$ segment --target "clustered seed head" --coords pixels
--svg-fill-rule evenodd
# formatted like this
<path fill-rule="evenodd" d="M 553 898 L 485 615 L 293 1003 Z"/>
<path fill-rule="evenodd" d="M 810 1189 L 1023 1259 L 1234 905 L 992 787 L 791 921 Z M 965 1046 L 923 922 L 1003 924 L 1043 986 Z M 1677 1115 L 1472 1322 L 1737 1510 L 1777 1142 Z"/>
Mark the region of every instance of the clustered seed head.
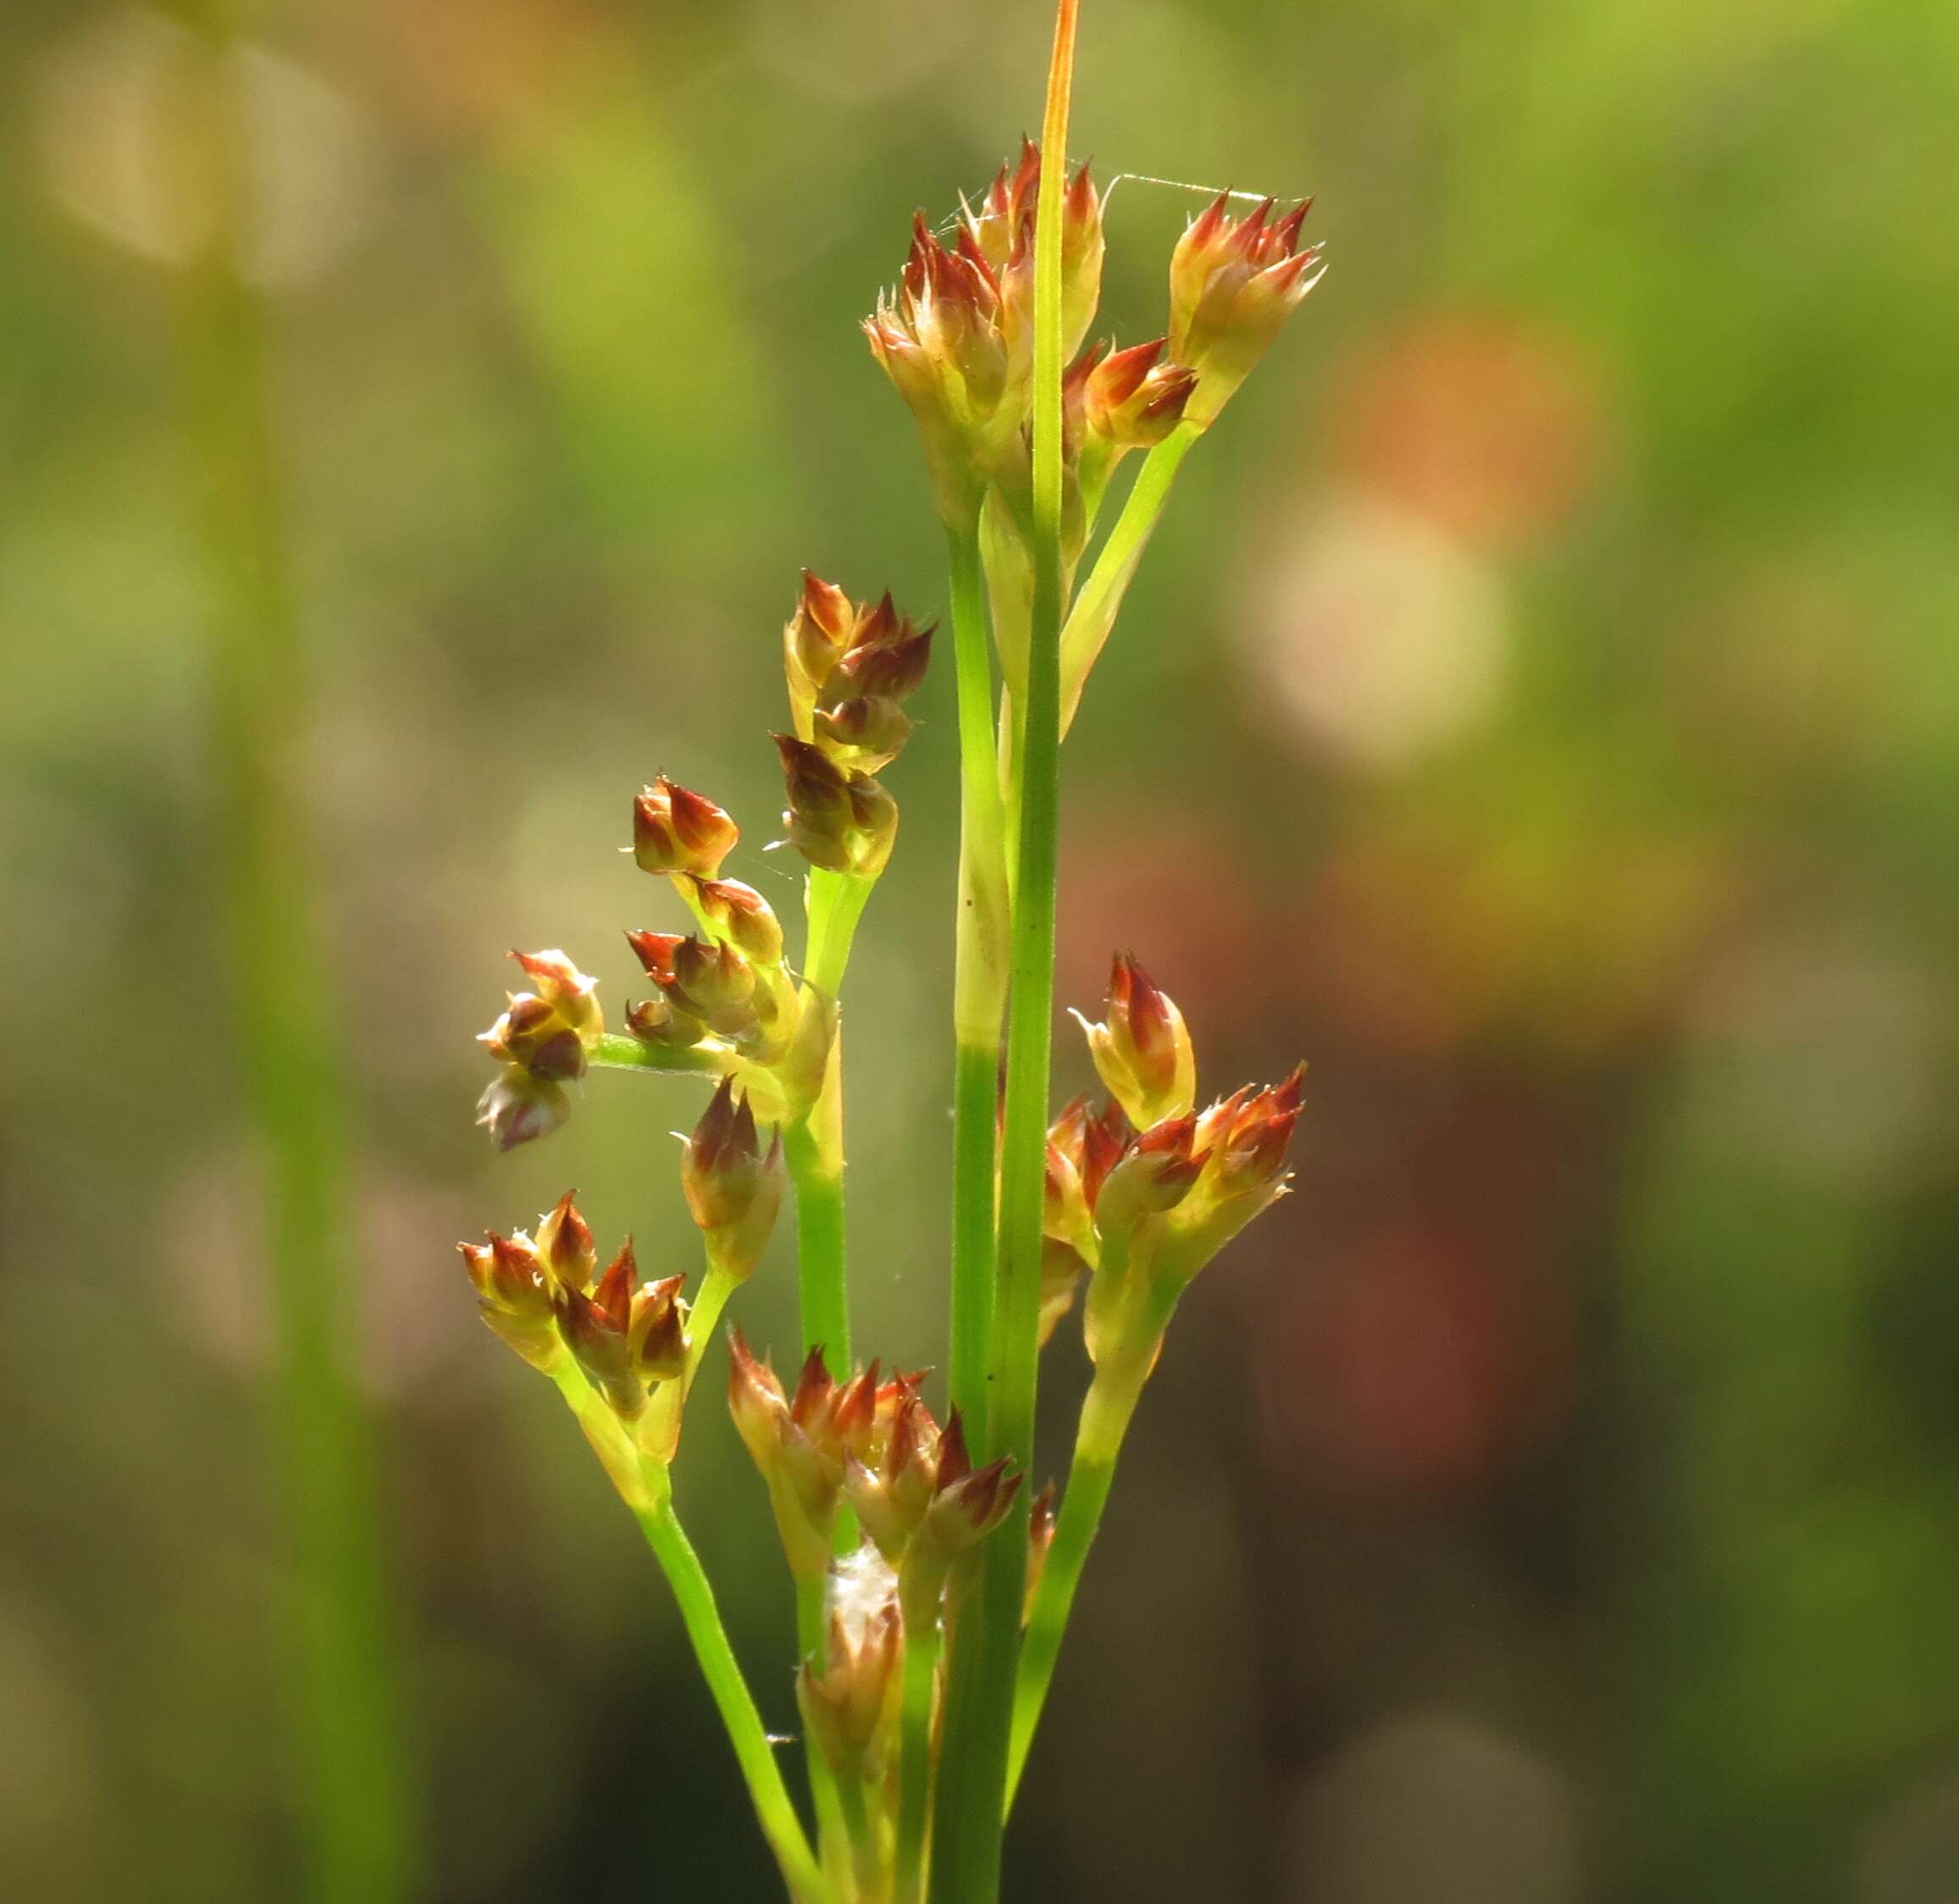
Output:
<path fill-rule="evenodd" d="M 603 1016 L 595 996 L 596 981 L 580 972 L 563 952 L 553 949 L 533 953 L 512 952 L 536 989 L 507 995 L 507 1009 L 479 1040 L 501 1066 L 501 1073 L 479 1099 L 478 1119 L 501 1148 L 507 1149 L 553 1130 L 569 1113 L 569 1101 L 563 1086 L 584 1076 L 590 1051 L 603 1032 Z"/>
<path fill-rule="evenodd" d="M 820 1347 L 810 1351 L 793 1394 L 787 1394 L 768 1363 L 756 1361 L 738 1329 L 731 1336 L 730 1409 L 739 1433 L 767 1485 L 785 1554 L 798 1579 L 821 1580 L 829 1569 L 837 1514 L 845 1496 L 882 1556 L 895 1569 L 914 1554 L 928 1562 L 948 1560 L 982 1536 L 1004 1517 L 1020 1483 L 1003 1460 L 974 1470 L 956 1410 L 942 1431 L 921 1398 L 921 1374 L 900 1374 L 882 1381 L 876 1362 L 839 1384 L 832 1379 Z"/>
<path fill-rule="evenodd" d="M 590 1229 L 567 1192 L 531 1234 L 516 1231 L 508 1238 L 490 1232 L 484 1243 L 458 1245 L 486 1324 L 532 1365 L 548 1373 L 567 1351 L 622 1422 L 635 1423 L 645 1413 L 654 1388 L 682 1375 L 687 1360 L 687 1303 L 678 1296 L 683 1276 L 641 1284 L 629 1238 L 601 1273 Z"/>
<path fill-rule="evenodd" d="M 896 289 L 884 296 L 864 325 L 873 353 L 912 411 L 919 428 L 941 513 L 949 523 L 971 525 L 988 482 L 1011 479 L 1011 466 L 1025 460 L 1033 359 L 1033 246 L 1041 162 L 1038 146 L 1025 140 L 1017 165 L 1003 166 L 977 208 L 964 205 L 949 246 L 916 215 L 910 248 Z M 1064 200 L 1062 256 L 1064 351 L 1072 355 L 1087 333 L 1098 301 L 1103 254 L 1102 203 L 1084 164 L 1070 181 Z"/>
<path fill-rule="evenodd" d="M 896 757 L 911 731 L 901 706 L 924 680 L 933 629 L 920 629 L 897 612 L 888 592 L 875 604 L 853 604 L 841 590 L 805 571 L 803 590 L 784 633 L 785 669 L 796 739 L 814 745 L 839 768 L 859 774 L 875 774 Z"/>
<path fill-rule="evenodd" d="M 1195 422 L 1209 424 L 1261 358 L 1292 313 L 1318 282 L 1323 269 L 1320 245 L 1298 249 L 1299 232 L 1313 201 L 1306 199 L 1284 217 L 1275 217 L 1276 202 L 1268 197 L 1244 219 L 1231 214 L 1230 193 L 1223 193 L 1190 223 L 1175 250 L 1171 262 L 1170 348 L 1174 357 L 1198 372 L 1198 386 L 1187 412 Z"/>
<path fill-rule="evenodd" d="M 1133 1320 L 1138 1295 L 1149 1286 L 1179 1289 L 1247 1223 L 1286 1192 L 1285 1157 L 1303 1100 L 1303 1065 L 1277 1087 L 1243 1088 L 1196 1112 L 1194 1054 L 1181 1013 L 1126 952 L 1114 960 L 1104 1021 L 1080 1021 L 1110 1099 L 1099 1111 L 1082 1095 L 1065 1106 L 1049 1132 L 1041 1297 L 1043 1342 L 1068 1311 L 1082 1275 L 1091 1275 L 1088 1344 L 1097 1359 Z"/>

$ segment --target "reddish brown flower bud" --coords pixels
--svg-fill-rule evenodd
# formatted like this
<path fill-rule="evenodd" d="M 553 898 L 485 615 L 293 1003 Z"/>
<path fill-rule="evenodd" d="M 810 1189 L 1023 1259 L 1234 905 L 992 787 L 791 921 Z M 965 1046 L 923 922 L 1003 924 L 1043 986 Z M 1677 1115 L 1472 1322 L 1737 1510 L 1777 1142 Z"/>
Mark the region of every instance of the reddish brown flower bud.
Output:
<path fill-rule="evenodd" d="M 784 818 L 790 842 L 813 866 L 861 877 L 875 877 L 887 863 L 896 833 L 899 813 L 895 804 L 877 780 L 839 768 L 818 747 L 789 735 L 776 735 L 783 766 L 788 803 Z"/>
<path fill-rule="evenodd" d="M 563 952 L 554 949 L 534 953 L 512 952 L 537 990 L 507 995 L 507 1009 L 479 1040 L 496 1060 L 539 1082 L 575 1079 L 584 1073 L 589 1053 L 603 1031 L 603 1016 L 595 997 L 596 981 L 580 972 Z M 493 1086 L 479 1104 L 479 1121 L 490 1125 L 506 1148 L 562 1119 L 547 1091 L 530 1091 L 514 1080 L 504 1090 Z M 505 1137 L 501 1133 L 521 1128 L 524 1135 Z"/>
<path fill-rule="evenodd" d="M 785 669 L 793 706 L 813 707 L 823 685 L 848 647 L 859 614 L 843 589 L 819 578 L 805 567 L 796 610 L 784 629 Z"/>
<path fill-rule="evenodd" d="M 1206 1162 L 1205 1154 L 1193 1149 L 1198 1120 L 1191 1115 L 1163 1120 L 1139 1135 L 1107 1177 L 1096 1204 L 1097 1226 L 1105 1237 L 1147 1216 L 1165 1215 L 1181 1204 L 1200 1179 Z"/>
<path fill-rule="evenodd" d="M 1284 218 L 1274 219 L 1274 202 L 1268 198 L 1242 220 L 1231 213 L 1230 194 L 1224 193 L 1188 225 L 1174 253 L 1170 268 L 1170 351 L 1176 360 L 1197 370 L 1199 382 L 1184 412 L 1193 421 L 1208 425 L 1267 350 L 1286 320 L 1321 276 L 1320 246 L 1298 251 L 1298 240 L 1310 199 Z"/>
<path fill-rule="evenodd" d="M 702 1232 L 711 1268 L 741 1280 L 751 1274 L 771 1234 L 780 1207 L 785 1179 L 778 1132 L 763 1154 L 753 1111 L 745 1093 L 737 1104 L 733 1081 L 723 1078 L 683 1151 L 682 1182 L 693 1219 Z"/>
<path fill-rule="evenodd" d="M 632 1297 L 627 1337 L 635 1373 L 646 1383 L 678 1379 L 685 1371 L 690 1345 L 686 1331 L 688 1306 L 678 1296 L 685 1277 L 678 1276 L 640 1287 Z"/>
<path fill-rule="evenodd" d="M 593 1233 L 574 1205 L 574 1192 L 567 1192 L 540 1221 L 535 1237 L 535 1254 L 554 1282 L 566 1287 L 583 1290 L 589 1284 L 598 1267 Z"/>
<path fill-rule="evenodd" d="M 784 945 L 783 928 L 772 909 L 755 889 L 739 881 L 696 878 L 693 883 L 697 905 L 713 932 L 749 960 L 764 966 L 780 964 Z"/>
<path fill-rule="evenodd" d="M 920 630 L 897 613 L 888 592 L 873 605 L 852 605 L 841 592 L 805 572 L 804 591 L 785 634 L 786 667 L 795 736 L 816 746 L 838 767 L 865 775 L 880 771 L 900 750 L 911 730 L 899 705 L 919 686 L 928 663 L 932 629 Z"/>
<path fill-rule="evenodd" d="M 1098 1026 L 1075 1014 L 1087 1034 L 1096 1067 L 1105 1086 L 1139 1129 L 1190 1113 L 1195 1097 L 1194 1051 L 1181 1012 L 1127 952 L 1115 959 L 1110 983 L 1106 1020 Z"/>
<path fill-rule="evenodd" d="M 805 1581 L 823 1579 L 830 1563 L 832 1539 L 844 1479 L 844 1449 L 835 1431 L 834 1412 L 838 1392 L 831 1382 L 819 1350 L 812 1350 L 799 1382 L 796 1403 L 792 1407 L 771 1366 L 755 1361 L 738 1328 L 730 1337 L 729 1406 L 739 1433 L 767 1486 L 781 1541 L 793 1575 Z"/>
<path fill-rule="evenodd" d="M 478 1298 L 480 1313 L 486 1325 L 534 1368 L 546 1369 L 557 1353 L 551 1294 L 545 1268 L 529 1238 L 519 1232 L 508 1240 L 490 1232 L 486 1244 L 460 1243 L 458 1247 Z"/>
<path fill-rule="evenodd" d="M 628 1334 L 637 1273 L 629 1238 L 588 1293 L 560 1287 L 553 1292 L 560 1336 L 586 1375 L 622 1418 L 630 1422 L 644 1412 L 647 1398 L 644 1384 L 637 1378 Z"/>
<path fill-rule="evenodd" d="M 634 812 L 634 855 L 641 870 L 657 874 L 689 873 L 712 879 L 739 839 L 739 829 L 728 815 L 714 802 L 676 784 L 662 774 L 636 797 Z"/>
<path fill-rule="evenodd" d="M 488 1130 L 496 1147 L 504 1151 L 549 1134 L 569 1117 L 570 1102 L 562 1085 L 551 1077 L 540 1076 L 517 1065 L 507 1065 L 479 1097 L 476 1124 Z"/>

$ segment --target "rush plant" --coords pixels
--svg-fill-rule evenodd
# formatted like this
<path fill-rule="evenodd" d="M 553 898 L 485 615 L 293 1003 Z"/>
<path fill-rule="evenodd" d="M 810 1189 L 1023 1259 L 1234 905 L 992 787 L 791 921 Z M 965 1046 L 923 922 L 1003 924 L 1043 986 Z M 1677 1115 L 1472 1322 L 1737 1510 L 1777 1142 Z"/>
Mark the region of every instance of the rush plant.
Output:
<path fill-rule="evenodd" d="M 692 929 L 626 934 L 651 991 L 608 1030 L 592 980 L 560 950 L 516 955 L 527 982 L 483 1040 L 498 1065 L 480 1120 L 505 1148 L 553 1130 L 587 1072 L 694 1074 L 712 1088 L 681 1159 L 682 1184 L 705 1254 L 691 1298 L 679 1274 L 643 1281 L 628 1246 L 606 1263 L 568 1194 L 532 1230 L 462 1247 L 485 1322 L 560 1392 L 665 1571 L 787 1888 L 798 1904 L 989 1904 L 999 1894 L 1001 1837 L 1128 1426 L 1184 1289 L 1236 1233 L 1282 1194 L 1302 1073 L 1199 1106 L 1193 1045 L 1180 1010 L 1127 952 L 1115 956 L 1103 1017 L 1083 1027 L 1107 1101 L 1049 1105 L 1060 745 L 1181 465 L 1320 276 L 1317 249 L 1298 245 L 1304 212 L 1218 199 L 1189 224 L 1170 259 L 1165 335 L 1126 348 L 1091 340 L 1104 253 L 1103 202 L 1086 169 L 1064 169 L 1076 9 L 1062 0 L 1042 134 L 943 230 L 918 218 L 899 280 L 863 324 L 872 355 L 914 413 L 947 543 L 962 795 L 955 938 L 954 1226 L 947 1385 L 854 1359 L 844 1259 L 845 984 L 854 934 L 897 839 L 899 809 L 882 780 L 910 737 L 905 705 L 924 676 L 933 637 L 884 598 L 864 603 L 805 573 L 783 639 L 789 723 L 775 738 L 786 785 L 785 838 L 809 864 L 800 957 L 766 899 L 727 872 L 740 834 L 719 805 L 660 778 L 633 803 L 635 863 L 675 895 Z M 669 1474 L 718 1322 L 755 1267 L 786 1195 L 795 1212 L 802 1340 L 790 1381 L 731 1331 L 725 1392 L 772 1512 L 794 1593 L 809 1814 L 800 1813 L 673 1505 Z M 1030 1488 L 1038 1354 L 1078 1302 L 1093 1374 L 1061 1490 Z M 1142 454 L 1111 526 L 1101 531 L 1131 454 Z"/>

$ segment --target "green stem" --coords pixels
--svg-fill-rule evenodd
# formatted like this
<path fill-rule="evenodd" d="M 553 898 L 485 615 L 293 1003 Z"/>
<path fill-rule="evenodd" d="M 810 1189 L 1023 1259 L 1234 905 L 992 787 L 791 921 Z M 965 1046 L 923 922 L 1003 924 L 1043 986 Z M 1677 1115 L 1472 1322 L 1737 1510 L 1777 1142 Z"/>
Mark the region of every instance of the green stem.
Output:
<path fill-rule="evenodd" d="M 927 1828 L 932 1795 L 932 1721 L 941 1636 L 940 1606 L 945 1580 L 944 1567 L 932 1567 L 902 1583 L 905 1643 L 900 1713 L 899 1807 L 895 1866 L 897 1904 L 918 1904 L 924 1898 Z"/>
<path fill-rule="evenodd" d="M 1062 697 L 1061 730 L 1065 734 L 1074 719 L 1087 675 L 1109 635 L 1125 594 L 1167 504 L 1173 482 L 1185 457 L 1202 434 L 1202 426 L 1184 423 L 1148 452 L 1125 501 L 1124 506 L 1071 606 L 1061 636 Z"/>
<path fill-rule="evenodd" d="M 1010 1812 L 1047 1696 L 1080 1578 L 1110 1492 L 1117 1460 L 1176 1298 L 1154 1293 L 1132 1337 L 1098 1372 L 1085 1398 L 1066 1486 L 1053 1540 L 1028 1614 L 1014 1695 L 1006 1804 Z"/>
<path fill-rule="evenodd" d="M 690 1340 L 682 1383 L 682 1398 L 690 1393 L 701 1362 L 712 1341 L 718 1322 L 728 1300 L 744 1279 L 732 1276 L 717 1269 L 711 1269 L 705 1277 L 689 1316 Z"/>
<path fill-rule="evenodd" d="M 413 1889 L 412 1787 L 401 1742 L 374 1453 L 362 1403 L 349 1375 L 356 1279 L 347 1228 L 346 1116 L 338 1054 L 349 1045 L 331 1005 L 335 990 L 313 898 L 323 878 L 309 846 L 304 769 L 307 695 L 276 444 L 268 315 L 241 269 L 251 187 L 239 86 L 237 18 L 223 0 L 207 0 L 187 15 L 202 36 L 196 79 L 215 225 L 191 276 L 181 341 L 196 473 L 188 490 L 202 500 L 211 611 L 212 774 L 220 860 L 221 931 L 227 939 L 242 1087 L 264 1176 L 266 1247 L 274 1315 L 275 1367 L 268 1383 L 273 1439 L 290 1553 L 290 1694 L 306 1787 L 298 1802 L 305 1843 L 302 1890 L 330 1904 L 385 1904 Z"/>
<path fill-rule="evenodd" d="M 827 1904 L 832 1896 L 787 1790 L 761 1717 L 723 1627 L 708 1579 L 668 1501 L 657 1507 L 636 1510 L 642 1530 L 672 1590 L 696 1658 L 735 1751 L 759 1822 L 795 1904 Z"/>
<path fill-rule="evenodd" d="M 1025 1470 L 1032 1461 L 1056 907 L 1063 559 L 1060 538 L 1063 201 L 1077 0 L 1060 0 L 1044 119 L 1036 224 L 1032 410 L 1033 596 L 1024 728 L 1017 756 L 1021 819 L 1012 924 L 1005 1125 L 1002 1146 L 997 1281 L 989 1358 L 990 1397 L 986 1446 L 989 1458 L 1009 1454 Z M 998 1897 L 1011 1706 L 1025 1586 L 1028 1490 L 1023 1487 L 1006 1522 L 982 1545 L 978 1630 L 958 1635 L 935 1832 L 932 1892 L 935 1904 L 992 1904 Z"/>
<path fill-rule="evenodd" d="M 849 1370 L 851 1349 L 847 1291 L 844 1186 L 841 1170 L 808 1118 L 783 1126 L 783 1154 L 794 1189 L 803 1352 L 821 1346 L 833 1374 L 842 1379 Z"/>
<path fill-rule="evenodd" d="M 993 692 L 977 526 L 948 529 L 957 683 L 961 783 L 961 825 L 955 978 L 954 1230 L 952 1254 L 949 1389 L 952 1404 L 976 1425 L 984 1421 L 985 1375 L 992 1318 L 994 1248 L 995 1157 L 1000 1024 L 1004 1004 L 1008 922 L 1000 789 L 994 766 Z"/>
<path fill-rule="evenodd" d="M 588 1054 L 590 1064 L 601 1068 L 619 1068 L 673 1073 L 715 1074 L 724 1067 L 719 1053 L 697 1048 L 675 1048 L 650 1043 L 629 1034 L 602 1033 Z"/>
<path fill-rule="evenodd" d="M 807 906 L 808 938 L 803 976 L 807 983 L 832 999 L 839 996 L 856 929 L 876 880 L 813 867 L 809 874 Z"/>

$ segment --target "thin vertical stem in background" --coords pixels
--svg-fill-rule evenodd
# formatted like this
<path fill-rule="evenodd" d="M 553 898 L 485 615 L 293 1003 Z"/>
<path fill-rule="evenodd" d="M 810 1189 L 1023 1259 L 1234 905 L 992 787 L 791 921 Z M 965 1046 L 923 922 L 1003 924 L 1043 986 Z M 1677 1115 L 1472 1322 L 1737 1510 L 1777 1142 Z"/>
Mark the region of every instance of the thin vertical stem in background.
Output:
<path fill-rule="evenodd" d="M 1033 595 L 1024 726 L 1017 756 L 1020 822 L 1012 925 L 1005 1119 L 1002 1143 L 997 1281 L 989 1359 L 988 1458 L 1008 1454 L 1024 1470 L 1032 1462 L 1056 908 L 1063 566 L 1060 544 L 1063 208 L 1077 0 L 1060 0 L 1043 125 L 1035 239 L 1035 309 L 1032 431 Z M 1009 1740 L 1024 1592 L 1029 1492 L 1023 1486 L 1007 1519 L 982 1545 L 977 1632 L 960 1636 L 953 1685 L 935 1828 L 932 1896 L 936 1904 L 993 1904 L 998 1896 Z"/>
<path fill-rule="evenodd" d="M 261 1152 L 277 1349 L 270 1398 L 279 1478 L 292 1546 L 290 1669 L 301 1759 L 307 1894 L 332 1904 L 383 1904 L 408 1896 L 412 1879 L 412 1809 L 396 1705 L 374 1462 L 362 1405 L 349 1378 L 350 1293 L 345 1125 L 330 982 L 314 910 L 314 872 L 301 785 L 305 700 L 273 434 L 264 311 L 243 275 L 248 185 L 234 17 L 217 0 L 194 15 L 202 39 L 199 75 L 214 231 L 196 268 L 184 340 L 212 594 L 212 745 L 223 889 L 243 1082 Z"/>
<path fill-rule="evenodd" d="M 993 1298 L 995 1163 L 999 1036 L 1005 998 L 1008 921 L 1001 794 L 994 767 L 993 691 L 977 526 L 949 530 L 951 612 L 955 650 L 961 776 L 961 823 L 955 981 L 955 1170 L 949 1373 L 950 1402 L 977 1428 L 983 1428 Z"/>

